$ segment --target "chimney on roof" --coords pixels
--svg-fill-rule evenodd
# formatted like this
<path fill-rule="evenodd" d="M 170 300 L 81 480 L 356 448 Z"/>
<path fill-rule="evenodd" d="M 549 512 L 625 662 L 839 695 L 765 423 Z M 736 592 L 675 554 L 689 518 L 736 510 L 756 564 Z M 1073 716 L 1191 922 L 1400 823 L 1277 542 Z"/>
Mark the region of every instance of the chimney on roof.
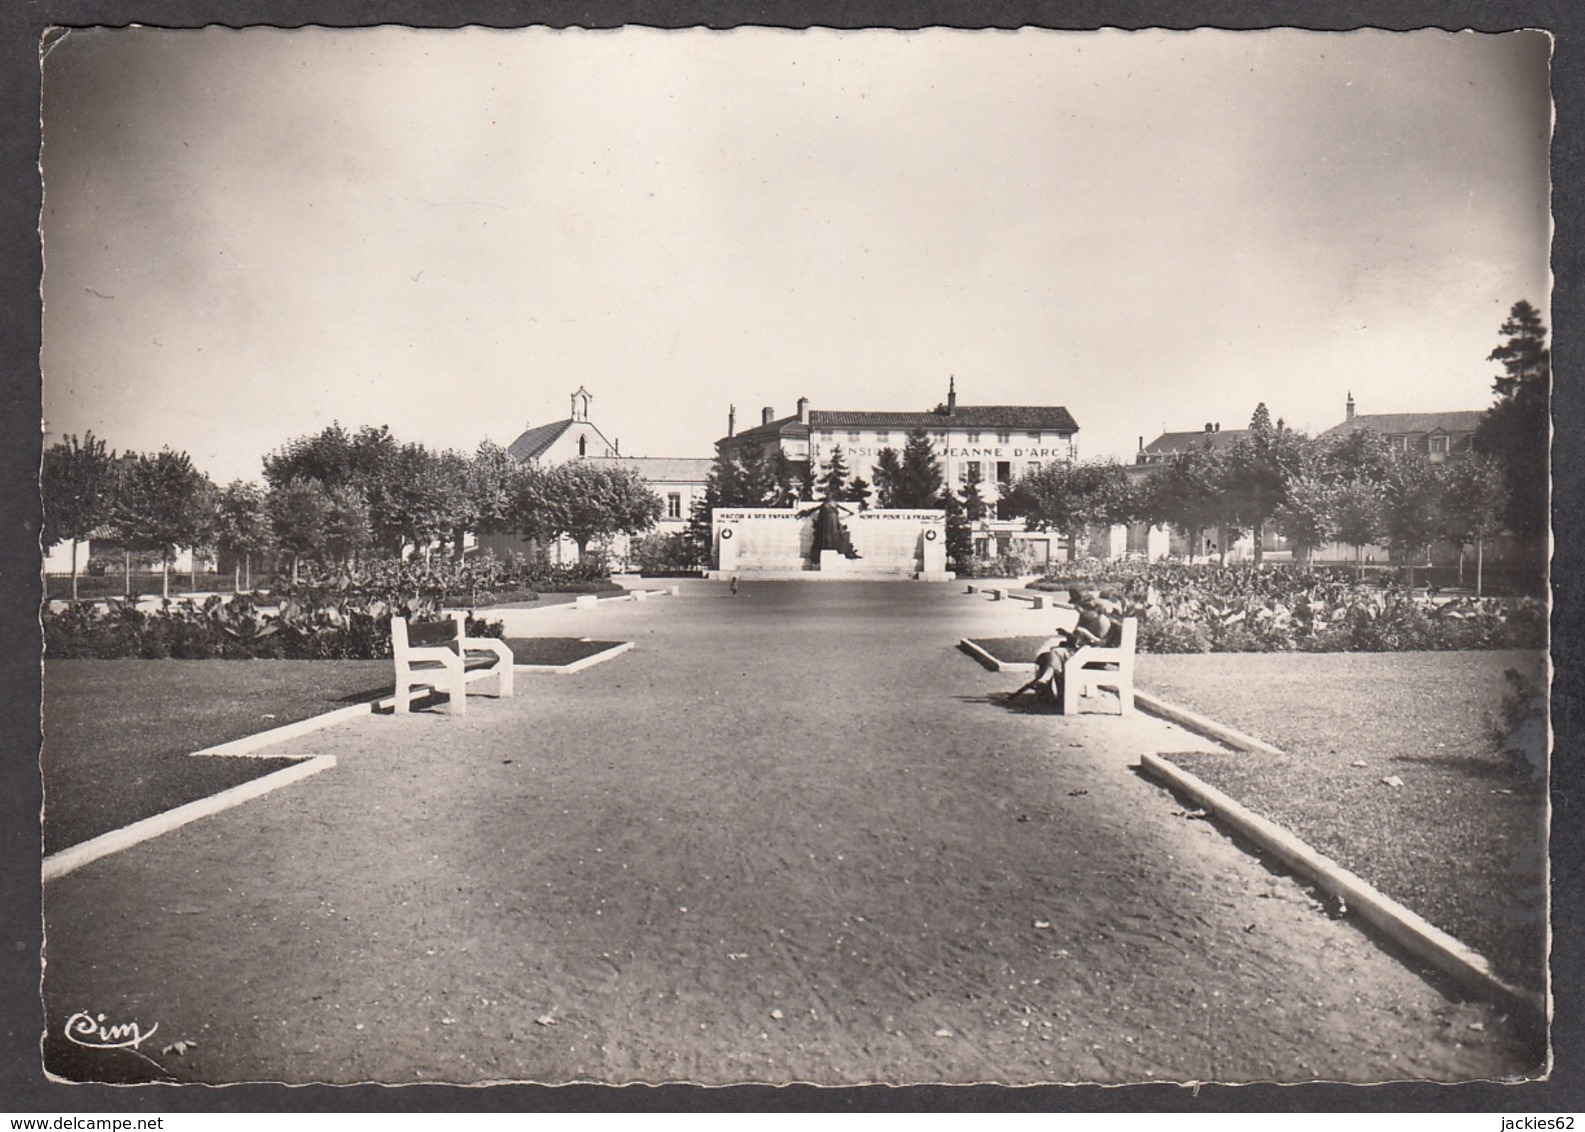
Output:
<path fill-rule="evenodd" d="M 1214 430 L 1212 422 L 1205 422 L 1204 429 L 1205 433 L 1209 434 L 1213 432 Z"/>
<path fill-rule="evenodd" d="M 1345 420 L 1352 420 L 1355 415 L 1355 402 L 1349 390 L 1345 407 L 1346 416 Z"/>
<path fill-rule="evenodd" d="M 809 401 L 807 397 L 800 397 L 797 402 L 798 419 L 801 424 L 809 424 Z"/>
<path fill-rule="evenodd" d="M 949 374 L 949 392 L 947 402 L 947 413 L 950 415 L 955 412 L 957 400 L 955 388 L 955 376 Z"/>
<path fill-rule="evenodd" d="M 762 425 L 767 425 L 771 423 L 774 417 L 774 412 L 773 407 L 769 406 L 762 407 Z"/>
<path fill-rule="evenodd" d="M 1145 446 L 1144 445 L 1143 436 L 1141 435 L 1138 439 L 1138 450 L 1142 452 Z"/>
<path fill-rule="evenodd" d="M 1214 431 L 1218 433 L 1220 432 L 1220 422 L 1217 422 Z"/>
<path fill-rule="evenodd" d="M 735 435 L 735 405 L 729 405 L 728 425 L 728 429 L 727 433 L 728 437 Z"/>

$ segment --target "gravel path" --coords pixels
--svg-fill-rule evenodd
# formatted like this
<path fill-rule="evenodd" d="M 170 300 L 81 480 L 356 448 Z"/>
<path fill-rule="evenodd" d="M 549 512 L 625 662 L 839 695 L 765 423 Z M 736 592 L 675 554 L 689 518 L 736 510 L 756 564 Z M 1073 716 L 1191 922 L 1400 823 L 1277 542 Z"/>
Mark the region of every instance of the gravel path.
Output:
<path fill-rule="evenodd" d="M 1058 717 L 1000 702 L 1019 678 L 987 672 L 954 648 L 962 635 L 1040 632 L 1040 613 L 920 583 L 743 583 L 740 597 L 702 581 L 667 599 L 508 615 L 507 632 L 633 638 L 636 650 L 575 676 L 523 677 L 515 701 L 475 697 L 465 718 L 430 712 L 361 721 L 285 745 L 292 754 L 336 754 L 334 771 L 84 868 L 48 887 L 46 999 L 52 1034 L 75 1009 L 161 1026 L 144 1051 L 182 1080 L 376 1081 L 1033 1082 L 1481 1079 L 1533 1072 L 1537 1062 L 1485 1007 L 1456 1002 L 1346 921 L 1333 921 L 1304 893 L 1128 769 L 1141 752 L 1194 750 L 1204 743 L 1149 717 Z M 93 1075 L 93 1055 L 70 1049 L 58 1069 Z M 157 1049 L 180 1039 L 197 1041 L 181 1058 Z"/>

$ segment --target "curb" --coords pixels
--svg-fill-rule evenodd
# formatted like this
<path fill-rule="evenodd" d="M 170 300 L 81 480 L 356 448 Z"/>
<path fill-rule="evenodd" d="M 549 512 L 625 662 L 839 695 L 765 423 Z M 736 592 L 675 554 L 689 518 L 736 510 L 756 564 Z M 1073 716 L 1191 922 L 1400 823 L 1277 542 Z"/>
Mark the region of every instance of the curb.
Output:
<path fill-rule="evenodd" d="M 375 701 L 354 704 L 305 719 L 190 753 L 191 757 L 204 756 L 235 757 L 254 757 L 257 750 L 279 741 L 304 735 L 358 716 L 373 714 Z"/>
<path fill-rule="evenodd" d="M 1239 750 L 1277 755 L 1285 754 L 1280 749 L 1203 715 L 1164 701 L 1135 688 L 1135 705 L 1150 713 L 1201 735 Z"/>
<path fill-rule="evenodd" d="M 1430 963 L 1470 991 L 1544 1019 L 1547 1005 L 1540 994 L 1510 985 L 1497 976 L 1485 958 L 1273 822 L 1258 815 L 1189 772 L 1154 754 L 1142 754 L 1139 768 L 1148 777 L 1185 796 L 1212 813 L 1221 822 L 1329 894 L 1344 898 L 1351 914 L 1358 915 L 1421 960 Z"/>
<path fill-rule="evenodd" d="M 583 670 L 627 652 L 635 647 L 635 642 L 627 641 L 619 644 L 614 647 L 562 666 L 514 664 L 513 669 L 517 672 L 548 673 L 559 675 L 569 675 Z"/>
<path fill-rule="evenodd" d="M 42 880 L 46 882 L 64 876 L 86 864 L 144 842 L 208 816 L 218 813 L 335 766 L 336 756 L 323 755 L 308 758 L 301 762 L 218 793 L 172 809 L 90 839 L 44 858 L 42 864 Z"/>

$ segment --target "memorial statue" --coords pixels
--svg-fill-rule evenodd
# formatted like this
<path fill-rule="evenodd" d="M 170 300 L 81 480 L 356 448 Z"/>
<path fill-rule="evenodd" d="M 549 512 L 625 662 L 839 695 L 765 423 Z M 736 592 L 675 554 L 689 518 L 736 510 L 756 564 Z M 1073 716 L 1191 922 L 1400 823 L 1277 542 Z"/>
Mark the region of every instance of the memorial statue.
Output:
<path fill-rule="evenodd" d="M 828 498 L 820 504 L 815 517 L 813 551 L 814 562 L 818 562 L 823 551 L 836 549 L 847 559 L 858 559 L 860 555 L 853 548 L 849 534 L 841 520 L 841 508 L 835 500 Z"/>

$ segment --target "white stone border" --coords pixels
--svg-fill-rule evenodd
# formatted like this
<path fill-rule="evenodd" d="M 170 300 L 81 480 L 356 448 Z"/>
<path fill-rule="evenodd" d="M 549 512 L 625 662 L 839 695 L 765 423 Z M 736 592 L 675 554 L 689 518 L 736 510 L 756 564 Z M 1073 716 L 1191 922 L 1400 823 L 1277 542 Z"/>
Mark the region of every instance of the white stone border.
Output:
<path fill-rule="evenodd" d="M 1282 750 L 1208 717 L 1142 692 L 1135 688 L 1135 704 L 1151 714 L 1156 715 L 1191 731 L 1238 750 L 1283 756 Z"/>
<path fill-rule="evenodd" d="M 45 857 L 42 863 L 42 879 L 46 882 L 59 878 L 91 862 L 149 840 L 205 817 L 218 813 L 335 766 L 337 761 L 334 755 L 311 756 L 293 765 L 90 839 Z"/>
<path fill-rule="evenodd" d="M 353 704 L 302 720 L 283 725 L 191 753 L 190 757 L 207 756 L 232 757 L 277 757 L 259 754 L 260 749 L 286 739 L 298 737 L 349 719 L 372 714 L 376 705 L 376 700 Z M 382 703 L 394 702 L 391 697 L 387 697 Z"/>
<path fill-rule="evenodd" d="M 1548 1008 L 1542 995 L 1506 983 L 1494 973 L 1487 959 L 1325 856 L 1282 827 L 1258 815 L 1189 772 L 1158 755 L 1144 753 L 1139 767 L 1146 776 L 1191 799 L 1194 803 L 1215 815 L 1218 820 L 1330 895 L 1343 897 L 1351 914 L 1358 915 L 1421 960 L 1431 964 L 1471 991 L 1544 1018 Z"/>

